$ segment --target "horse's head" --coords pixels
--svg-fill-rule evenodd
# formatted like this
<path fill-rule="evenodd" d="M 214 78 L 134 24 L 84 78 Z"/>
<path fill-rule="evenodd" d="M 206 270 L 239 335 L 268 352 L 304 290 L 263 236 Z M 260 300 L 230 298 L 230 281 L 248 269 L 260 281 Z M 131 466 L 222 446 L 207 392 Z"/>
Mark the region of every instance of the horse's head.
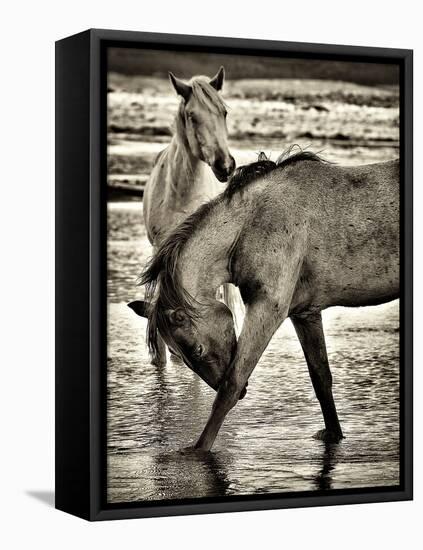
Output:
<path fill-rule="evenodd" d="M 146 302 L 136 301 L 127 305 L 138 314 L 149 319 L 149 344 L 153 351 L 157 343 L 157 330 L 172 352 L 182 358 L 186 365 L 201 377 L 208 385 L 217 391 L 234 356 L 236 349 L 236 338 L 232 314 L 225 304 L 218 301 L 202 306 L 199 315 L 194 319 L 182 308 L 164 310 L 157 305 L 149 306 Z"/>
<path fill-rule="evenodd" d="M 193 156 L 207 163 L 212 169 L 217 179 L 222 182 L 226 182 L 235 169 L 235 161 L 229 151 L 227 142 L 228 136 L 226 121 L 227 110 L 218 93 L 222 88 L 224 80 L 224 68 L 221 67 L 216 76 L 210 79 L 203 77 L 194 77 L 188 84 L 169 73 L 170 80 L 177 93 L 182 99 L 179 114 L 179 121 L 181 125 L 190 150 Z"/>

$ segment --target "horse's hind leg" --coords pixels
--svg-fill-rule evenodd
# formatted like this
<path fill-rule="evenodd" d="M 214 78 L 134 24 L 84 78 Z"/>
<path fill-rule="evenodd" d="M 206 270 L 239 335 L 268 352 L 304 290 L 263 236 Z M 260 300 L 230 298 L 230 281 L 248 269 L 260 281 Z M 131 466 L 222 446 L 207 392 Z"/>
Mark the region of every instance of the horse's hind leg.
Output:
<path fill-rule="evenodd" d="M 306 360 L 314 389 L 321 406 L 325 424 L 325 430 L 322 430 L 316 434 L 317 438 L 327 441 L 338 442 L 343 436 L 336 409 L 332 392 L 332 376 L 330 370 L 327 354 L 321 315 L 320 312 L 301 317 L 292 316 L 292 321 L 301 344 Z"/>

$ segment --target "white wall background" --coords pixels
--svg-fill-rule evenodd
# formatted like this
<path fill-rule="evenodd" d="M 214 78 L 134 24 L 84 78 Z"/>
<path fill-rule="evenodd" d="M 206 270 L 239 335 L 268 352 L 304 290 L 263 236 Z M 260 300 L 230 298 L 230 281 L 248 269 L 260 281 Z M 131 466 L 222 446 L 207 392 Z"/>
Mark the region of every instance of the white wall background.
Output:
<path fill-rule="evenodd" d="M 227 548 L 231 543 L 243 548 L 336 548 L 351 549 L 416 547 L 421 536 L 423 476 L 422 429 L 423 410 L 421 361 L 422 355 L 417 346 L 415 357 L 415 501 L 411 502 L 145 520 L 135 520 L 90 524 L 57 511 L 43 501 L 51 499 L 54 465 L 54 286 L 54 41 L 90 27 L 315 42 L 411 48 L 415 49 L 415 148 L 416 338 L 417 344 L 423 327 L 418 312 L 423 303 L 421 290 L 418 286 L 421 263 L 420 245 L 423 237 L 423 225 L 417 209 L 422 204 L 421 167 L 422 73 L 422 34 L 419 4 L 412 0 L 356 0 L 348 2 L 329 0 L 290 2 L 267 0 L 258 3 L 232 2 L 225 0 L 200 1 L 163 0 L 156 2 L 120 0 L 74 0 L 67 2 L 23 1 L 3 2 L 1 9 L 0 136 L 1 143 L 0 268 L 1 369 L 0 374 L 0 462 L 0 544 L 5 548 L 63 548 L 94 547 L 103 549 L 120 547 L 167 548 Z"/>

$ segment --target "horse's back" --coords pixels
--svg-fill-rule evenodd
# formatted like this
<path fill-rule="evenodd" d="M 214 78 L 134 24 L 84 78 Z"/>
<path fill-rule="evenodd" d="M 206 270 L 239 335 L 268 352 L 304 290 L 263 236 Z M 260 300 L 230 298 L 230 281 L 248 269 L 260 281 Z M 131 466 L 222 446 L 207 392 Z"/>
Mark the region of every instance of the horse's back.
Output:
<path fill-rule="evenodd" d="M 342 195 L 355 197 L 359 195 L 361 200 L 363 193 L 370 198 L 376 194 L 388 196 L 393 195 L 398 199 L 399 177 L 399 159 L 385 162 L 354 166 L 342 166 L 325 162 L 309 161 L 300 161 L 292 166 L 277 168 L 269 174 L 271 183 L 284 186 L 291 192 L 301 194 L 324 197 L 330 202 Z M 276 194 L 280 195 L 275 188 Z"/>
<path fill-rule="evenodd" d="M 395 239 L 398 239 L 399 207 L 399 160 L 381 163 L 356 166 L 341 166 L 320 162 L 304 161 L 286 169 L 276 170 L 270 174 L 268 183 L 257 202 L 269 208 L 269 215 L 277 217 L 282 213 L 289 219 L 306 220 L 310 228 L 319 229 L 320 238 L 327 236 L 328 230 L 336 233 L 348 227 L 367 232 L 379 231 L 380 240 L 385 241 L 381 230 L 395 233 Z"/>
<path fill-rule="evenodd" d="M 267 278 L 277 277 L 277 270 L 284 270 L 283 262 L 291 261 L 301 266 L 297 291 L 293 299 L 293 307 L 312 301 L 315 307 L 322 309 L 331 305 L 368 305 L 396 298 L 398 291 L 399 269 L 399 165 L 398 161 L 351 167 L 345 167 L 314 161 L 302 161 L 285 168 L 277 168 L 266 176 L 267 184 L 256 200 L 249 220 L 240 239 L 239 250 L 244 249 L 244 262 L 248 251 L 253 251 L 255 265 L 269 265 Z"/>

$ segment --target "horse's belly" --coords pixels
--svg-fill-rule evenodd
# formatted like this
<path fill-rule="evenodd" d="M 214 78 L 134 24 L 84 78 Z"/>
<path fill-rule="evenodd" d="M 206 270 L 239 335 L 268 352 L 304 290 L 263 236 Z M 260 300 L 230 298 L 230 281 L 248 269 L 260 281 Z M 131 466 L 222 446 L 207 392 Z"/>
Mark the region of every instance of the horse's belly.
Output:
<path fill-rule="evenodd" d="M 356 289 L 351 292 L 343 292 L 334 303 L 328 305 L 336 305 L 348 307 L 358 307 L 379 305 L 393 300 L 399 297 L 399 288 L 379 288 L 374 290 L 364 289 Z"/>
<path fill-rule="evenodd" d="M 378 255 L 374 253 L 370 256 L 346 260 L 343 261 L 339 258 L 328 261 L 304 262 L 290 308 L 293 313 L 310 310 L 321 310 L 333 306 L 340 306 L 355 307 L 377 305 L 398 298 L 399 294 L 399 260 L 397 250 L 390 253 Z"/>
<path fill-rule="evenodd" d="M 376 305 L 390 301 L 399 297 L 399 266 L 397 258 L 393 258 L 391 263 L 378 265 L 370 264 L 367 269 L 363 266 L 357 266 L 356 270 L 348 270 L 341 273 L 336 281 L 331 281 L 332 284 L 326 289 L 326 302 L 330 305 L 337 305 L 354 307 Z"/>

